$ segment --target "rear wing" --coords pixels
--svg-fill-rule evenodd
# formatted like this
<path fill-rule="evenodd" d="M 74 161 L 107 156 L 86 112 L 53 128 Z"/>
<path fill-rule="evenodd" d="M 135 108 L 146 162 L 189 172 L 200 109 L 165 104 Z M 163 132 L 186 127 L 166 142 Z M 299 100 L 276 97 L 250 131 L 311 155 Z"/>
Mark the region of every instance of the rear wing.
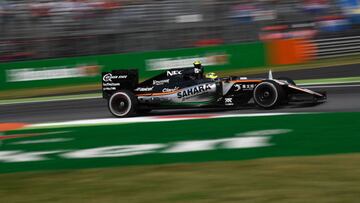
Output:
<path fill-rule="evenodd" d="M 108 99 L 111 95 L 120 90 L 128 90 L 133 91 L 136 87 L 138 84 L 138 70 L 134 69 L 130 69 L 128 70 L 114 70 L 110 72 L 102 72 L 102 88 L 103 98 Z"/>

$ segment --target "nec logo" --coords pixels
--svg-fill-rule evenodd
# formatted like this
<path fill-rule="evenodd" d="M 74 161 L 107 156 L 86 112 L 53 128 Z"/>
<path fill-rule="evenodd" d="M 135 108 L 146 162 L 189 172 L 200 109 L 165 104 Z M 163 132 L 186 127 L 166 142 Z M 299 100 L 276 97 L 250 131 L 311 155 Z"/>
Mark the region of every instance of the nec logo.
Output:
<path fill-rule="evenodd" d="M 180 75 L 182 74 L 182 71 L 180 70 L 175 70 L 171 71 L 167 71 L 167 76 L 171 76 Z"/>

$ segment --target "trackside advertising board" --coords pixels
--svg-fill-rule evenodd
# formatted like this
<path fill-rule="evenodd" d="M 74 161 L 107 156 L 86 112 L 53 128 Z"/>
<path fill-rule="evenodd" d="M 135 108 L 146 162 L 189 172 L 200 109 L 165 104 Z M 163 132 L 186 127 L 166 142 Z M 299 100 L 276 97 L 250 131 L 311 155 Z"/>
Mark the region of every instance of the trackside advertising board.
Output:
<path fill-rule="evenodd" d="M 207 71 L 219 71 L 231 69 L 255 67 L 264 66 L 266 61 L 264 46 L 262 43 L 247 43 L 243 44 L 238 44 L 218 46 L 184 49 L 160 51 L 131 53 L 124 54 L 102 55 L 55 59 L 39 60 L 4 63 L 0 63 L 0 91 L 7 90 L 33 88 L 40 88 L 66 86 L 100 83 L 101 71 L 110 71 L 114 69 L 138 69 L 141 78 L 146 78 L 152 76 L 165 69 L 167 69 L 191 66 L 194 60 L 201 60 L 207 68 Z"/>

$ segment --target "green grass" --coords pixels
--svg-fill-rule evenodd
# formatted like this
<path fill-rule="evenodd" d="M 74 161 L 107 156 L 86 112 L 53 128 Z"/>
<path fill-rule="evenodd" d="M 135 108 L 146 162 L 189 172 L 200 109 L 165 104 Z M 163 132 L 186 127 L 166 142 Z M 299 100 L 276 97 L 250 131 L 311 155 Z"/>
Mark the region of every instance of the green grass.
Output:
<path fill-rule="evenodd" d="M 353 83 L 359 83 L 360 81 L 360 77 L 344 77 L 342 78 L 330 78 L 316 79 L 298 80 L 297 79 L 296 83 L 302 85 L 321 84 L 336 84 Z"/>
<path fill-rule="evenodd" d="M 47 172 L 40 172 L 5 174 L 0 175 L 0 202 L 8 203 L 23 202 L 31 203 L 60 202 L 89 202 L 160 203 L 177 202 L 208 203 L 248 202 L 257 203 L 263 202 L 272 203 L 287 203 L 314 202 L 318 203 L 339 202 L 358 202 L 360 195 L 360 154 L 302 157 L 272 158 L 247 161 L 201 163 L 197 164 L 180 164 L 156 166 L 145 166 L 99 169 Z"/>

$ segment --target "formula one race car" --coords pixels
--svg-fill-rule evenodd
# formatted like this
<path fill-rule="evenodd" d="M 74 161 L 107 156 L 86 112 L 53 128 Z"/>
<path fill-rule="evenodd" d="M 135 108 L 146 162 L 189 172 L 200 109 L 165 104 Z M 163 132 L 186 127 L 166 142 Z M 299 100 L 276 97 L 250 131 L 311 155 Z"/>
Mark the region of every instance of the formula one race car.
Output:
<path fill-rule="evenodd" d="M 153 109 L 165 108 L 169 109 L 174 108 L 203 107 L 237 107 L 248 104 L 252 99 L 257 106 L 266 109 L 270 109 L 293 102 L 303 102 L 320 103 L 326 100 L 326 92 L 317 92 L 296 86 L 293 80 L 286 78 L 273 79 L 272 75 L 270 70 L 268 78 L 255 78 L 251 79 L 244 77 L 233 76 L 221 78 L 217 78 L 212 74 L 205 76 L 202 68 L 192 68 L 170 69 L 158 75 L 143 82 L 138 83 L 138 70 L 115 70 L 111 72 L 103 72 L 102 81 L 103 98 L 107 99 L 110 112 L 117 117 L 123 117 L 150 112 Z"/>

